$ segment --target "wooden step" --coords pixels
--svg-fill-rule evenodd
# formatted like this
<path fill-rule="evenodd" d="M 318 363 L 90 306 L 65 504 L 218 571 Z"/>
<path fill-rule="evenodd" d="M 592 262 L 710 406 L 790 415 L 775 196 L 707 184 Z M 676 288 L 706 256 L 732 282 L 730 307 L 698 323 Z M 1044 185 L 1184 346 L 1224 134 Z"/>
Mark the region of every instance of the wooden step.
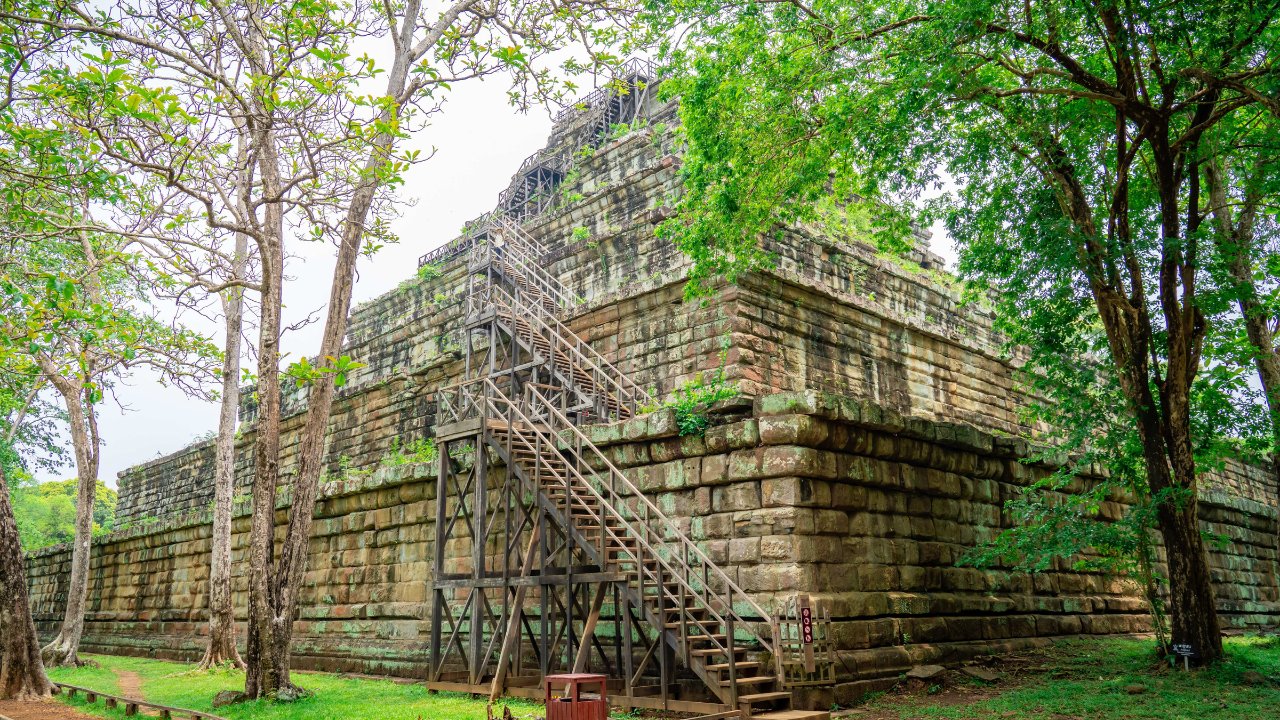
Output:
<path fill-rule="evenodd" d="M 787 710 L 768 710 L 752 713 L 751 720 L 830 720 L 831 716 L 829 711 L 822 711 L 800 710 L 789 709 Z"/>
<path fill-rule="evenodd" d="M 700 631 L 706 631 L 705 625 L 712 624 L 719 625 L 718 621 L 710 620 L 701 620 L 696 617 L 694 618 L 691 613 L 687 624 L 692 628 L 696 628 Z M 677 630 L 686 623 L 676 621 L 666 622 L 665 627 L 669 630 Z M 700 632 L 699 634 L 704 634 Z"/>
<path fill-rule="evenodd" d="M 735 662 L 736 670 L 751 670 L 760 668 L 761 663 L 753 661 Z M 730 666 L 729 663 L 707 664 L 704 669 L 715 672 L 727 672 Z"/>
<path fill-rule="evenodd" d="M 722 655 L 726 654 L 724 649 L 720 648 L 710 648 L 708 649 L 696 649 L 691 651 L 690 654 L 697 657 L 709 657 L 717 655 Z M 735 655 L 746 652 L 746 647 L 736 645 L 733 649 Z"/>
<path fill-rule="evenodd" d="M 777 701 L 780 700 L 790 700 L 791 696 L 791 692 L 781 691 L 774 691 L 748 695 L 739 695 L 738 700 L 740 704 L 753 704 Z"/>
<path fill-rule="evenodd" d="M 756 685 L 767 684 L 775 682 L 777 678 L 763 674 L 762 676 L 755 676 L 745 677 L 739 676 L 735 679 L 738 686 L 749 685 Z M 727 687 L 729 683 L 727 678 L 721 677 L 719 684 L 722 687 Z"/>

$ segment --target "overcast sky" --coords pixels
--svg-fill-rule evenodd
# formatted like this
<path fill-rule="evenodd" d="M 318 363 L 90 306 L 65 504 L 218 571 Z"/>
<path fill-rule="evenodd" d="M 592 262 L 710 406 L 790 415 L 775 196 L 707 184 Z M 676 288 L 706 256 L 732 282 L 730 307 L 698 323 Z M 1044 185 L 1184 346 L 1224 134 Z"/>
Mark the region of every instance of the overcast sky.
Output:
<path fill-rule="evenodd" d="M 436 147 L 435 157 L 411 169 L 400 195 L 407 201 L 396 226 L 401 242 L 360 261 L 354 299 L 357 304 L 383 294 L 414 273 L 419 255 L 456 237 L 465 222 L 493 208 L 498 197 L 523 159 L 544 146 L 552 123 L 546 110 L 539 109 L 523 115 L 507 104 L 506 83 L 501 79 L 484 82 L 468 82 L 457 85 L 443 112 L 435 116 L 432 124 L 415 135 L 414 142 L 426 154 Z M 176 389 L 159 385 L 154 374 L 136 371 L 115 393 L 128 406 L 123 409 L 109 402 L 101 408 L 102 451 L 100 477 L 114 487 L 119 471 L 176 451 L 217 427 L 217 404 L 188 398 Z M 317 352 L 334 259 L 332 245 L 303 243 L 306 254 L 286 266 L 285 313 L 286 325 L 316 311 L 319 321 L 285 336 L 281 347 L 294 358 Z M 935 230 L 934 250 L 951 259 L 952 253 Z M 221 342 L 218 325 L 191 323 Z M 57 473 L 40 473 L 41 480 L 75 476 L 73 468 Z"/>

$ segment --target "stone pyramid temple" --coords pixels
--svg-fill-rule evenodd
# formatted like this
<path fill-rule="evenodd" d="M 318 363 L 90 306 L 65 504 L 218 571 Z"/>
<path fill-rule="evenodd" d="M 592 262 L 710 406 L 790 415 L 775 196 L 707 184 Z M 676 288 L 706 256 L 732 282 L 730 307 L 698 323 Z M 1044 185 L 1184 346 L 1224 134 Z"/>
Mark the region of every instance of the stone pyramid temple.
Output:
<path fill-rule="evenodd" d="M 960 557 L 1006 524 L 1003 504 L 1054 467 L 1030 461 L 1024 395 L 987 309 L 966 303 L 925 239 L 903 256 L 879 253 L 853 224 L 839 220 L 792 228 L 764 241 L 777 262 L 692 301 L 684 297 L 688 259 L 655 232 L 680 192 L 676 104 L 660 99 L 650 67 L 634 62 L 621 79 L 560 113 L 546 147 L 523 163 L 492 212 L 470 224 L 460 237 L 422 257 L 419 271 L 399 288 L 354 310 L 344 353 L 366 364 L 339 392 L 329 425 L 328 456 L 294 640 L 298 668 L 415 678 L 438 690 L 537 696 L 547 673 L 594 672 L 609 675 L 613 702 L 628 707 L 799 720 L 892 684 L 914 665 L 951 663 L 1042 644 L 1055 637 L 1145 631 L 1150 619 L 1138 589 L 1121 580 L 1063 567 L 1033 576 L 961 566 Z M 94 542 L 85 651 L 192 660 L 204 650 L 214 454 L 205 441 L 121 473 L 117 531 Z M 1210 550 L 1223 622 L 1240 629 L 1280 624 L 1275 479 L 1258 467 L 1231 462 L 1202 484 L 1199 513 L 1207 531 L 1230 538 L 1229 549 Z M 69 547 L 35 552 L 29 566 L 37 624 L 51 634 L 60 620 L 70 562 Z M 247 401 L 241 411 L 233 585 L 242 618 L 255 408 Z M 294 387 L 286 399 L 282 469 L 294 467 L 307 390 Z M 708 410 L 672 401 L 701 393 L 718 399 Z M 1114 498 L 1100 512 L 1118 518 L 1125 498 Z"/>

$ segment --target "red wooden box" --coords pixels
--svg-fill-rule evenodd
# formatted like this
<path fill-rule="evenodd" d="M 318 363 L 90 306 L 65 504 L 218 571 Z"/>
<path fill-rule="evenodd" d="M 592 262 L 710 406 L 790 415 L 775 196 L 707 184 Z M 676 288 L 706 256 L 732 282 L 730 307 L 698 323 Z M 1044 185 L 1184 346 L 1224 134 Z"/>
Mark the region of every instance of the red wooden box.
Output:
<path fill-rule="evenodd" d="M 547 720 L 608 720 L 608 706 L 605 675 L 576 673 L 572 674 L 550 675 L 545 677 L 545 702 L 547 710 Z M 582 698 L 583 687 L 598 691 L 598 697 Z M 557 696 L 557 691 L 563 687 L 563 694 Z"/>

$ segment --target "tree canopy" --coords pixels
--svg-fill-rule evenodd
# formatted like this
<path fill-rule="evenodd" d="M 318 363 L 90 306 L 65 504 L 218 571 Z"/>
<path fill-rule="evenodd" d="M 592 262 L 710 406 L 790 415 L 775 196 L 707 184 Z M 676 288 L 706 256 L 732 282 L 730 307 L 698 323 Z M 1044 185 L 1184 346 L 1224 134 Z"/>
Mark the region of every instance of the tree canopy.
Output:
<path fill-rule="evenodd" d="M 997 304 L 1004 332 L 1030 352 L 1029 383 L 1069 385 L 1070 367 L 1100 361 L 1114 387 L 1127 439 L 1108 444 L 1126 450 L 1140 472 L 1133 487 L 1150 500 L 1169 558 L 1173 642 L 1191 644 L 1206 661 L 1221 654 L 1211 581 L 1195 512 L 1198 477 L 1236 437 L 1255 433 L 1259 401 L 1230 329 L 1235 301 L 1248 288 L 1259 301 L 1253 312 L 1275 316 L 1275 280 L 1264 252 L 1252 254 L 1231 283 L 1213 268 L 1225 239 L 1209 218 L 1275 205 L 1276 174 L 1260 157 L 1274 157 L 1280 71 L 1275 62 L 1277 2 L 1184 3 L 853 1 L 712 3 L 678 0 L 652 5 L 660 24 L 685 23 L 688 28 L 668 48 L 689 146 L 684 169 L 687 194 L 665 229 L 695 261 L 694 280 L 743 272 L 769 260 L 760 250 L 759 235 L 815 214 L 815 201 L 826 195 L 875 207 L 881 243 L 911 243 L 907 229 L 942 219 L 958 248 L 960 273 Z M 1056 392 L 1058 419 L 1087 420 L 1097 393 Z M 1275 346 L 1261 346 L 1251 356 L 1274 354 Z"/>
<path fill-rule="evenodd" d="M 24 550 L 28 551 L 70 542 L 74 539 L 75 531 L 77 482 L 75 478 L 60 481 L 36 482 L 32 478 L 9 471 L 7 475 L 10 485 L 11 500 Z M 94 537 L 111 531 L 115 526 L 116 491 L 98 480 L 92 517 Z"/>

